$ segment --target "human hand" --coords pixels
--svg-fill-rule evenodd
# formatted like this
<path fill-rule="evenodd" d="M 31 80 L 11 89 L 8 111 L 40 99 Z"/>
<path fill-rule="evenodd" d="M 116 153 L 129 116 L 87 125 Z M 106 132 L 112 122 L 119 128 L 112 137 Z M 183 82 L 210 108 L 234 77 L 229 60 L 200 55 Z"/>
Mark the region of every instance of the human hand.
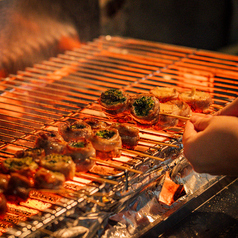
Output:
<path fill-rule="evenodd" d="M 192 116 L 185 126 L 183 137 L 184 153 L 185 157 L 189 160 L 193 167 L 196 172 L 203 173 L 207 173 L 215 175 L 238 175 L 238 118 L 229 116 L 210 116 L 208 115 L 204 117 L 198 116 Z"/>
<path fill-rule="evenodd" d="M 214 115 L 219 116 L 221 115 L 234 116 L 238 117 L 238 98 L 235 99 L 235 100 L 219 111 L 214 114 Z"/>

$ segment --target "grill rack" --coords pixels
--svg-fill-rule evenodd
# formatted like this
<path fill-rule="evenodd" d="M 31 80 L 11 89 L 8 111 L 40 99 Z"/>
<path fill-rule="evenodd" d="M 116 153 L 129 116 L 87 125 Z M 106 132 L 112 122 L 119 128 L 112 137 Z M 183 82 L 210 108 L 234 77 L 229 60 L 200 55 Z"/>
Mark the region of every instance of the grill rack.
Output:
<path fill-rule="evenodd" d="M 34 136 L 37 131 L 47 130 L 56 126 L 58 122 L 63 121 L 70 117 L 79 118 L 86 115 L 92 115 L 103 119 L 97 100 L 101 92 L 109 88 L 122 88 L 131 94 L 147 92 L 154 86 L 172 86 L 177 88 L 181 91 L 193 87 L 208 92 L 213 96 L 214 102 L 211 108 L 212 111 L 217 111 L 230 102 L 237 96 L 237 67 L 238 57 L 223 54 L 177 46 L 126 38 L 103 36 L 90 42 L 80 48 L 70 51 L 36 65 L 0 81 L 0 90 L 1 94 L 0 101 L 0 160 L 13 155 L 16 150 L 24 148 L 33 148 Z M 165 141 L 169 143 L 174 143 L 181 137 L 183 128 L 171 128 L 165 131 L 159 131 L 141 130 L 141 134 L 146 137 L 154 136 L 160 141 Z M 152 149 L 151 154 L 155 155 L 165 147 L 155 145 L 151 140 L 149 144 L 140 142 L 137 149 L 146 152 Z M 75 200 L 68 200 L 73 206 L 60 204 L 59 214 L 63 214 L 85 199 L 80 198 L 75 204 Z M 93 182 L 85 186 L 94 188 L 91 194 L 100 190 L 106 184 Z M 142 162 L 137 156 L 130 156 L 129 166 L 137 166 Z M 23 238 L 31 229 L 21 233 L 19 229 L 12 228 L 6 233 L 15 236 L 20 232 Z M 108 176 L 112 181 L 119 178 Z M 67 207 L 66 211 L 62 213 L 62 207 Z M 49 209 L 44 213 L 52 214 L 56 209 L 48 213 Z M 127 177 L 120 174 L 123 181 Z M 49 220 L 46 225 L 55 219 Z M 9 223 L 14 226 L 14 222 Z"/>

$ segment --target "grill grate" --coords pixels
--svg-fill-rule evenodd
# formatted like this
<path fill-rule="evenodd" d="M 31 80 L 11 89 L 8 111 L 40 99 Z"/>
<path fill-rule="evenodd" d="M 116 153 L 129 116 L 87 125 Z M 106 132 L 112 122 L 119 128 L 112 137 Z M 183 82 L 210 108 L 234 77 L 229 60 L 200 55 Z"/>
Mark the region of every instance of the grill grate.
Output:
<path fill-rule="evenodd" d="M 3 160 L 12 155 L 19 149 L 33 148 L 37 132 L 44 130 L 56 129 L 58 123 L 71 118 L 82 118 L 88 116 L 96 117 L 107 121 L 107 119 L 98 106 L 97 100 L 102 92 L 109 88 L 122 88 L 131 94 L 147 92 L 155 86 L 173 86 L 181 91 L 193 87 L 211 93 L 215 102 L 211 108 L 215 112 L 237 97 L 238 81 L 238 57 L 183 47 L 118 37 L 103 36 L 73 51 L 68 51 L 55 58 L 50 59 L 18 73 L 0 81 L 0 159 Z M 42 228 L 89 197 L 85 196 L 79 198 L 53 194 L 48 192 L 41 192 L 33 190 L 28 201 L 17 206 L 10 203 L 7 215 L 0 222 L 1 230 L 4 234 L 24 237 L 36 230 Z M 151 155 L 165 147 L 157 143 L 162 142 L 169 144 L 177 142 L 181 137 L 184 128 L 179 127 L 161 131 L 155 131 L 148 129 L 140 129 L 141 140 L 135 150 L 146 155 L 140 157 L 132 151 L 123 151 L 121 158 L 115 160 L 124 166 L 135 167 Z M 82 191 L 86 189 L 89 195 L 97 192 L 103 186 L 108 183 L 118 184 L 125 181 L 124 171 L 112 171 L 112 174 L 96 174 L 90 173 L 77 175 L 74 181 L 67 181 L 65 187 L 77 191 Z"/>

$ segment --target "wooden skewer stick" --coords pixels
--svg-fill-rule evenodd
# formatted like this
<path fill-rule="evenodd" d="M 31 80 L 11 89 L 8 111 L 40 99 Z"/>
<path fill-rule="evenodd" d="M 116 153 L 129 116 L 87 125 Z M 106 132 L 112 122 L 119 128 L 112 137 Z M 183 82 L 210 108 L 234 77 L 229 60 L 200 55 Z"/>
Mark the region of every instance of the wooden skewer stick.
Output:
<path fill-rule="evenodd" d="M 185 117 L 177 115 L 170 114 L 164 113 L 160 113 L 160 115 L 163 115 L 172 117 L 182 120 L 186 120 L 184 121 L 189 120 L 191 119 L 189 117 Z"/>
<path fill-rule="evenodd" d="M 171 147 L 179 148 L 179 146 L 177 145 L 170 144 L 168 143 L 160 142 L 148 139 L 145 139 L 141 138 L 140 141 L 148 142 L 159 145 L 163 145 Z"/>
<path fill-rule="evenodd" d="M 130 153 L 139 155 L 144 157 L 148 157 L 156 160 L 163 161 L 165 160 L 162 158 L 157 157 L 144 153 L 132 150 L 123 149 L 121 150 L 129 153 Z"/>
<path fill-rule="evenodd" d="M 111 162 L 100 160 L 99 159 L 90 157 L 90 159 L 95 161 L 109 166 L 112 167 L 122 170 L 127 170 L 135 173 L 142 174 L 144 173 L 142 172 L 131 168 L 125 167 L 127 166 L 118 165 L 114 164 Z"/>
<path fill-rule="evenodd" d="M 78 172 L 75 174 L 77 176 L 86 178 L 91 180 L 100 182 L 107 183 L 115 185 L 119 184 L 118 183 L 117 181 L 106 179 L 94 176 L 91 175 Z"/>

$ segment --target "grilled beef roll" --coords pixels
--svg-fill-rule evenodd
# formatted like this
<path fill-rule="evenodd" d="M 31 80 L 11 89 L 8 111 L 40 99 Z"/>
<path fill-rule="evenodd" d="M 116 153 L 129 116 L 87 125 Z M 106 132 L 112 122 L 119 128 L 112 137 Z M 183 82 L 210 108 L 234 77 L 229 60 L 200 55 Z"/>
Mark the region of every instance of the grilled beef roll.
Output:
<path fill-rule="evenodd" d="M 37 138 L 35 143 L 35 147 L 44 149 L 46 155 L 48 155 L 52 153 L 57 153 L 61 154 L 64 151 L 66 144 L 58 132 L 52 131 L 48 131 L 50 132 L 42 132 L 38 133 Z"/>
<path fill-rule="evenodd" d="M 117 129 L 121 138 L 122 142 L 122 146 L 129 149 L 132 149 L 137 145 L 140 138 L 139 133 L 139 129 L 128 125 L 123 123 L 113 123 L 111 126 L 111 128 L 113 128 Z"/>
<path fill-rule="evenodd" d="M 20 158 L 28 157 L 32 157 L 36 163 L 40 163 L 39 162 L 45 155 L 45 150 L 42 148 L 34 148 L 32 149 L 20 150 L 15 153 L 15 157 Z"/>
<path fill-rule="evenodd" d="M 180 100 L 185 102 L 190 106 L 193 111 L 198 112 L 204 112 L 204 110 L 208 109 L 213 102 L 211 95 L 209 93 L 198 91 L 194 88 L 192 90 L 186 91 L 179 94 L 179 98 Z"/>
<path fill-rule="evenodd" d="M 32 157 L 25 157 L 23 158 L 9 158 L 3 161 L 1 165 L 2 165 L 2 169 L 4 173 L 11 173 L 15 172 L 23 175 L 27 177 L 33 177 L 34 174 L 38 168 L 38 164 L 34 161 Z"/>
<path fill-rule="evenodd" d="M 88 139 L 91 137 L 92 131 L 91 126 L 82 120 L 76 120 L 72 122 L 65 122 L 60 124 L 58 128 L 59 133 L 63 138 L 66 141 L 77 140 L 81 138 L 85 138 Z"/>
<path fill-rule="evenodd" d="M 102 93 L 99 99 L 99 103 L 104 111 L 109 114 L 118 117 L 120 117 L 126 113 L 127 114 L 129 114 L 129 99 L 130 99 L 128 94 L 126 94 L 123 90 L 119 89 L 109 89 Z"/>
<path fill-rule="evenodd" d="M 65 152 L 65 154 L 71 156 L 71 157 L 76 165 L 76 171 L 79 172 L 85 172 L 91 169 L 95 163 L 93 160 L 90 160 L 90 157 L 96 158 L 96 151 L 91 142 L 85 139 L 80 139 L 82 140 L 72 141 L 67 144 L 67 148 Z"/>
<path fill-rule="evenodd" d="M 31 189 L 34 185 L 34 183 L 33 179 L 29 179 L 29 178 L 21 174 L 17 173 L 11 173 L 10 175 L 10 179 L 8 183 L 8 186 L 5 192 L 4 193 L 6 196 L 8 200 L 12 200 L 15 201 L 16 197 L 26 200 L 29 196 Z"/>
<path fill-rule="evenodd" d="M 34 179 L 36 188 L 45 189 L 58 189 L 62 187 L 65 181 L 65 178 L 64 174 L 58 172 L 54 172 L 50 170 L 44 168 L 40 168 L 36 173 Z"/>
<path fill-rule="evenodd" d="M 40 162 L 40 164 L 42 167 L 52 171 L 57 172 L 64 174 L 66 180 L 73 179 L 73 178 L 75 174 L 75 164 L 70 156 L 63 155 L 59 154 L 52 154 L 45 156 Z"/>
<path fill-rule="evenodd" d="M 133 117 L 138 123 L 143 124 L 152 125 L 156 123 L 157 122 L 160 110 L 160 103 L 158 99 L 154 96 L 150 94 L 140 94 L 136 96 L 131 100 L 131 113 Z"/>
<path fill-rule="evenodd" d="M 175 88 L 163 87 L 154 87 L 154 88 L 150 90 L 150 93 L 155 96 L 155 97 L 159 99 L 160 102 L 165 102 L 173 99 L 177 99 L 179 94 L 177 90 Z"/>
<path fill-rule="evenodd" d="M 7 210 L 7 201 L 4 194 L 0 193 L 0 216 L 4 216 L 6 214 Z"/>
<path fill-rule="evenodd" d="M 106 122 L 98 120 L 99 119 L 93 118 L 85 118 L 84 121 L 85 122 L 89 125 L 91 126 L 92 130 L 99 129 L 107 128 L 108 126 L 108 124 Z"/>
<path fill-rule="evenodd" d="M 104 159 L 116 157 L 119 157 L 121 154 L 122 143 L 121 138 L 118 131 L 114 128 L 111 128 L 107 129 L 101 129 L 95 130 L 91 140 L 94 148 L 96 149 L 96 156 L 101 158 Z"/>

